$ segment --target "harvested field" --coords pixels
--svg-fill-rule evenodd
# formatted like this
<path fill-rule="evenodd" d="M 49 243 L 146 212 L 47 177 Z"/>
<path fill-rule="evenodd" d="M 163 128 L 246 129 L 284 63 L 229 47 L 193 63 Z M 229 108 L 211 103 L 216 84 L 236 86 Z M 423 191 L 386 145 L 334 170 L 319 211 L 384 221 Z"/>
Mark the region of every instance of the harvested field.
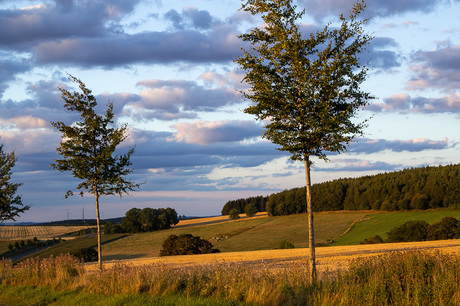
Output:
<path fill-rule="evenodd" d="M 0 226 L 0 240 L 10 240 L 29 239 L 33 239 L 35 236 L 39 239 L 49 239 L 61 237 L 66 234 L 78 231 L 82 229 L 90 228 L 94 226 Z"/>
<path fill-rule="evenodd" d="M 240 252 L 234 252 L 211 254 L 145 258 L 121 260 L 105 261 L 104 265 L 108 268 L 118 263 L 123 263 L 134 266 L 156 264 L 178 266 L 182 267 L 189 266 L 209 266 L 221 263 L 240 263 L 250 265 L 262 265 L 265 267 L 270 267 L 274 269 L 282 269 L 284 264 L 289 263 L 302 263 L 307 264 L 308 253 L 308 249 L 302 248 L 301 249 L 271 250 Z M 317 264 L 319 274 L 326 274 L 333 273 L 341 269 L 346 269 L 351 261 L 357 259 L 381 255 L 385 253 L 418 250 L 439 251 L 443 253 L 460 255 L 460 239 L 450 240 L 402 243 L 394 243 L 367 245 L 320 247 L 316 248 Z M 95 263 L 90 264 L 86 264 L 86 268 L 91 271 L 98 269 Z"/>

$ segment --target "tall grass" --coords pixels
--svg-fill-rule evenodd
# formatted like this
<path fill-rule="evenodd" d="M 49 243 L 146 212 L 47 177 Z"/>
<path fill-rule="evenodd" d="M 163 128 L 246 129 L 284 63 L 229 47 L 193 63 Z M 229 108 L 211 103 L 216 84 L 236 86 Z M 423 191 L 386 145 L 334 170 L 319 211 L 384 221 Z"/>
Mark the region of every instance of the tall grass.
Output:
<path fill-rule="evenodd" d="M 262 305 L 460 305 L 460 257 L 431 252 L 412 251 L 404 253 L 395 253 L 352 262 L 348 270 L 334 274 L 322 275 L 318 281 L 313 284 L 309 283 L 309 275 L 306 261 L 296 261 L 274 267 L 265 263 L 249 264 L 219 262 L 194 266 L 175 266 L 162 264 L 139 266 L 129 266 L 121 263 L 101 272 L 87 272 L 76 259 L 68 255 L 47 259 L 30 259 L 13 268 L 10 260 L 0 263 L 0 280 L 3 285 L 14 286 L 24 285 L 33 286 L 44 286 L 60 290 L 78 290 L 88 293 L 108 295 L 133 294 L 141 293 L 156 296 L 175 296 L 212 298 L 216 300 L 241 302 Z"/>

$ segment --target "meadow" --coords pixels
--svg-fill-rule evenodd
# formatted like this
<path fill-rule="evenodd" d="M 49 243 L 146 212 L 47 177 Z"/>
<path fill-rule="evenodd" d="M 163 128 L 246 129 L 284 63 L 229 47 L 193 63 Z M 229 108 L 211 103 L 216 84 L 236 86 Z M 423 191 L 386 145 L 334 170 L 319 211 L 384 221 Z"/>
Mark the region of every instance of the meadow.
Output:
<path fill-rule="evenodd" d="M 61 237 L 73 232 L 92 227 L 94 226 L 0 226 L 0 240 L 12 240 L 31 239 L 31 240 L 35 237 L 39 239 L 49 239 Z"/>

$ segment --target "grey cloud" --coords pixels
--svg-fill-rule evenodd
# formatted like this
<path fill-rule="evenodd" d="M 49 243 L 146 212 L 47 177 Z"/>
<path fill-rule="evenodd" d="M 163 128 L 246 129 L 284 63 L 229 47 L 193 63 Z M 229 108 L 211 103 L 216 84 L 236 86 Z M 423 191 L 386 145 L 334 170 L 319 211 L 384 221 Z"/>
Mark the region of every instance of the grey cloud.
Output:
<path fill-rule="evenodd" d="M 388 17 L 409 12 L 422 12 L 427 13 L 434 9 L 437 5 L 450 2 L 450 0 L 408 0 L 404 1 L 396 0 L 375 0 L 371 2 L 367 2 L 368 6 L 365 11 L 363 16 L 367 18 L 375 16 L 382 17 Z M 336 17 L 343 13 L 345 14 L 351 10 L 353 1 L 347 0 L 299 0 L 299 3 L 306 8 L 307 14 L 314 16 L 315 19 L 320 20 L 332 15 Z"/>
<path fill-rule="evenodd" d="M 59 39 L 67 37 L 90 37 L 103 36 L 107 30 L 105 26 L 107 22 L 116 21 L 124 15 L 133 11 L 139 0 L 123 0 L 107 1 L 103 0 L 87 1 L 65 1 L 55 0 L 55 5 L 42 5 L 26 9 L 6 10 L 0 10 L 0 45 L 9 48 L 16 48 L 22 50 L 31 47 L 40 41 Z"/>
<path fill-rule="evenodd" d="M 407 140 L 396 140 L 374 139 L 368 139 L 364 138 L 359 140 L 356 142 L 351 144 L 348 151 L 352 153 L 363 153 L 368 154 L 380 152 L 387 150 L 395 152 L 420 152 L 426 150 L 441 150 L 450 148 L 447 137 L 441 140 L 432 140 L 424 138 L 419 138 Z"/>
<path fill-rule="evenodd" d="M 337 159 L 335 160 L 331 160 L 331 164 L 336 164 L 336 166 L 331 168 L 327 168 L 315 167 L 313 171 L 326 172 L 336 172 L 343 171 L 350 172 L 373 171 L 395 171 L 401 169 L 402 165 L 400 164 L 392 164 L 384 162 L 378 161 L 374 161 L 351 159 Z"/>
<path fill-rule="evenodd" d="M 24 60 L 14 59 L 6 57 L 2 58 L 2 54 L 0 52 L 0 98 L 2 98 L 4 92 L 8 87 L 8 83 L 14 80 L 17 74 L 25 72 L 31 69 L 32 67 L 29 63 Z"/>
<path fill-rule="evenodd" d="M 102 66 L 108 68 L 115 66 L 139 63 L 160 63 L 183 62 L 199 63 L 220 62 L 230 62 L 240 51 L 235 30 L 232 26 L 224 25 L 215 26 L 209 33 L 204 33 L 188 30 L 173 32 L 146 32 L 130 35 L 124 34 L 95 39 L 91 38 L 68 38 L 56 41 L 51 41 L 38 44 L 36 48 L 36 59 L 38 64 L 52 64 L 65 63 L 79 65 L 87 67 L 96 66 Z"/>
<path fill-rule="evenodd" d="M 447 91 L 456 90 L 460 87 L 460 45 L 455 45 L 432 51 L 419 51 L 414 54 L 411 62 L 412 66 L 411 69 L 414 75 L 406 84 L 406 88 L 413 90 L 416 89 L 420 89 L 439 88 Z"/>
<path fill-rule="evenodd" d="M 460 95 L 452 93 L 444 97 L 430 98 L 419 96 L 413 98 L 409 95 L 405 93 L 399 93 L 401 94 L 396 94 L 384 99 L 384 103 L 379 102 L 375 102 L 365 107 L 365 109 L 374 112 L 383 112 L 416 113 L 430 114 L 439 113 L 460 113 Z"/>
<path fill-rule="evenodd" d="M 164 14 L 164 18 L 172 22 L 175 29 L 179 29 L 180 30 L 192 28 L 197 29 L 210 29 L 213 19 L 209 12 L 205 10 L 199 10 L 193 7 L 185 9 L 180 13 L 173 9 L 170 10 Z"/>
<path fill-rule="evenodd" d="M 398 53 L 388 49 L 390 48 L 399 46 L 395 40 L 391 38 L 385 37 L 377 37 L 372 40 L 367 48 L 369 53 L 362 55 L 361 62 L 366 65 L 368 61 L 370 66 L 376 68 L 389 69 L 401 66 Z"/>

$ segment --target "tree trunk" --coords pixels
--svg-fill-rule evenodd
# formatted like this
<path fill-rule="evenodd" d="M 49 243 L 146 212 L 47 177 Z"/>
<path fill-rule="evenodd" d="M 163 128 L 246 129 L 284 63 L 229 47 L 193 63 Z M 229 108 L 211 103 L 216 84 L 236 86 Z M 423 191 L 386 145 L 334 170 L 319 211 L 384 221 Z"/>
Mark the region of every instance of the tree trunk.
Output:
<path fill-rule="evenodd" d="M 99 200 L 99 196 L 98 191 L 96 186 L 95 188 L 95 200 L 96 208 L 97 226 L 97 230 L 98 244 L 97 248 L 98 256 L 98 263 L 101 273 L 103 268 L 102 263 L 101 242 L 101 232 L 100 217 Z"/>
<path fill-rule="evenodd" d="M 305 154 L 304 155 L 305 168 L 306 178 L 306 193 L 307 209 L 308 225 L 309 241 L 308 243 L 310 256 L 309 258 L 311 277 L 310 276 L 311 283 L 315 281 L 317 277 L 316 264 L 315 250 L 314 231 L 313 219 L 312 198 L 311 186 L 310 173 L 310 168 L 309 155 Z"/>

